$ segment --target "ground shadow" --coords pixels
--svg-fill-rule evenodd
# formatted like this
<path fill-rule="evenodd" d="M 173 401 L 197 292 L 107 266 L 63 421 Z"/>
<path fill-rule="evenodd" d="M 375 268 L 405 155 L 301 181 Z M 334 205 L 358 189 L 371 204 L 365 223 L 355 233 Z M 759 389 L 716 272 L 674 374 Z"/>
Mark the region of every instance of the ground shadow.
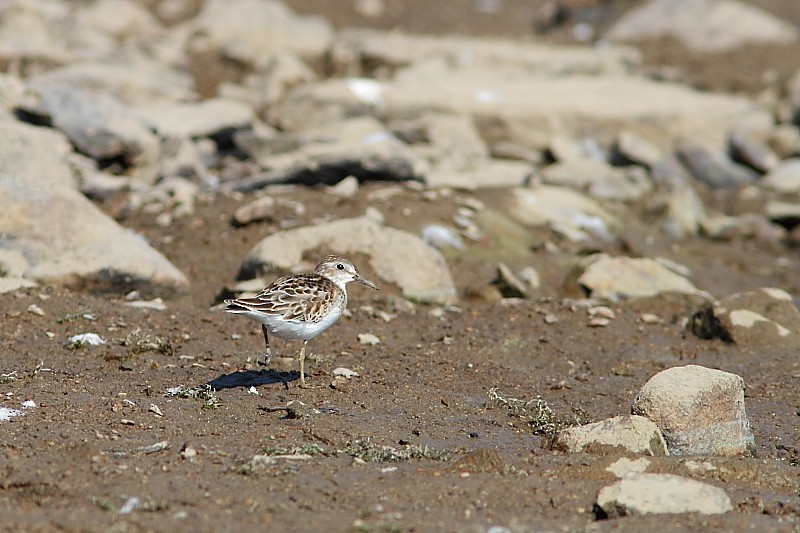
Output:
<path fill-rule="evenodd" d="M 299 379 L 299 372 L 294 371 L 288 372 L 280 372 L 273 369 L 266 370 L 254 370 L 238 371 L 228 374 L 224 374 L 206 383 L 217 391 L 230 388 L 258 386 L 279 383 L 288 384 L 288 382 Z"/>

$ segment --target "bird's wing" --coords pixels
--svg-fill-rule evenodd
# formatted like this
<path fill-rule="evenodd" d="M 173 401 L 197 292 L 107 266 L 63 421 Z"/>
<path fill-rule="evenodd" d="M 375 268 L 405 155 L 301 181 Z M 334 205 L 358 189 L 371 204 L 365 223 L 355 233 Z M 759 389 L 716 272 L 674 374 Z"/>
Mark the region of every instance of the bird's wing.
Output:
<path fill-rule="evenodd" d="M 268 315 L 279 316 L 287 320 L 292 320 L 304 322 L 317 322 L 324 314 L 325 310 L 335 296 L 336 286 L 329 280 L 321 276 L 310 274 L 302 274 L 280 278 L 266 288 L 253 298 L 244 298 L 231 300 L 227 302 L 229 306 L 236 306 Z"/>

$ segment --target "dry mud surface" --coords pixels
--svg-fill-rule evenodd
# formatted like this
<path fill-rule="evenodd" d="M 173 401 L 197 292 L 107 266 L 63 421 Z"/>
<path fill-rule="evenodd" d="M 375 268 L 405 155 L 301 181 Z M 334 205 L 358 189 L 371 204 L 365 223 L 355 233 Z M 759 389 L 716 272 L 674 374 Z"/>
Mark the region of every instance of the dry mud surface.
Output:
<path fill-rule="evenodd" d="M 563 261 L 541 247 L 533 257 L 544 288 L 531 300 L 503 306 L 468 297 L 494 278 L 491 243 L 477 246 L 475 256 L 448 262 L 463 297 L 457 309 L 399 308 L 394 287 L 383 285 L 379 294 L 359 286 L 350 286 L 351 315 L 310 343 L 309 381 L 315 388 L 299 389 L 293 362 L 278 359 L 269 371 L 251 364 L 263 344 L 257 324 L 210 309 L 233 282 L 243 255 L 274 227 L 264 223 L 236 229 L 229 224 L 232 211 L 251 197 L 220 197 L 198 207 L 196 214 L 164 229 L 143 213 L 121 222 L 143 234 L 192 280 L 192 293 L 160 311 L 127 307 L 123 298 L 46 288 L 0 295 L 0 336 L 3 340 L 2 389 L 7 404 L 33 400 L 37 405 L 2 426 L 0 453 L 0 531 L 485 531 L 496 525 L 515 531 L 571 531 L 726 530 L 797 531 L 800 526 L 798 427 L 800 363 L 796 349 L 767 345 L 752 349 L 694 338 L 682 325 L 700 301 L 687 297 L 661 297 L 614 305 L 616 316 L 606 328 L 589 328 L 586 312 L 564 304 L 571 287 Z M 605 469 L 621 455 L 565 454 L 549 450 L 547 437 L 489 397 L 493 388 L 503 397 L 530 400 L 540 395 L 558 417 L 593 421 L 627 413 L 639 388 L 658 370 L 689 363 L 722 369 L 744 377 L 748 415 L 755 435 L 756 458 L 712 459 L 715 468 L 691 476 L 726 488 L 735 510 L 722 516 L 680 515 L 597 520 L 592 510 L 598 491 L 616 478 Z M 797 250 L 738 241 L 722 243 L 689 239 L 676 244 L 656 235 L 631 211 L 625 242 L 649 257 L 665 253 L 692 269 L 694 283 L 718 296 L 767 285 L 800 294 L 800 277 L 780 265 L 779 258 L 797 259 Z M 460 194 L 432 202 L 410 189 L 382 208 L 390 226 L 417 232 L 424 223 L 450 220 Z M 363 214 L 369 192 L 388 185 L 367 184 L 349 201 L 320 190 L 300 188 L 286 195 L 309 207 L 298 223 Z M 689 475 L 686 457 L 653 458 L 649 471 Z M 99 334 L 108 344 L 71 350 L 63 344 L 69 336 L 91 332 Z M 214 386 L 216 398 L 167 396 L 168 389 L 201 387 Z M 793 1 L 757 3 L 787 16 L 798 15 Z M 360 376 L 330 387 L 335 367 L 348 367 Z M 277 340 L 274 346 L 278 356 L 296 354 L 299 344 Z M 380 345 L 359 345 L 359 332 L 379 336 Z M 640 322 L 645 311 L 664 318 L 660 325 Z M 363 258 L 354 257 L 361 274 L 375 279 Z M 463 194 L 493 205 L 491 192 Z M 730 63 L 727 80 L 733 86 L 741 73 Z M 253 463 L 253 455 L 290 455 Z M 294 399 L 306 405 L 287 413 L 286 404 Z M 377 316 L 380 310 L 397 316 L 388 322 Z M 548 326 L 543 318 L 550 313 L 559 319 Z M 541 243 L 554 237 L 542 229 Z M 44 315 L 27 311 L 36 304 Z M 750 56 L 753 64 L 770 59 Z"/>

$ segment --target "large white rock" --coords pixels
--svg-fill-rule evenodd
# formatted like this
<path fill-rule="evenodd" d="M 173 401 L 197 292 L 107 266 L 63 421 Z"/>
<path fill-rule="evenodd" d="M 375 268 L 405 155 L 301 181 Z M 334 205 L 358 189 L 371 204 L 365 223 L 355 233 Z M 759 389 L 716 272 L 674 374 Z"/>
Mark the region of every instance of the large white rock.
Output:
<path fill-rule="evenodd" d="M 587 451 L 591 453 L 610 453 L 624 451 L 654 456 L 662 456 L 669 455 L 666 444 L 659 428 L 649 419 L 641 416 L 632 415 L 615 417 L 598 422 L 564 429 L 558 433 L 555 444 L 558 448 L 571 452 Z"/>
<path fill-rule="evenodd" d="M 701 338 L 720 338 L 726 341 L 748 346 L 761 347 L 777 343 L 796 345 L 800 328 L 800 312 L 794 304 L 790 294 L 780 288 L 761 288 L 754 291 L 737 293 L 707 304 L 692 316 L 692 331 Z"/>
<path fill-rule="evenodd" d="M 667 292 L 691 294 L 709 297 L 707 293 L 698 289 L 684 276 L 666 267 L 662 263 L 650 258 L 613 257 L 605 254 L 600 254 L 586 259 L 592 261 L 577 281 L 590 291 L 591 297 L 608 299 L 614 301 L 621 299 L 648 297 Z"/>
<path fill-rule="evenodd" d="M 532 226 L 548 225 L 554 230 L 574 241 L 584 241 L 593 235 L 609 240 L 617 233 L 619 226 L 617 219 L 602 208 L 591 198 L 565 187 L 549 186 L 544 185 L 530 188 L 515 188 L 510 190 L 506 196 L 503 207 L 510 218 L 521 224 Z"/>
<path fill-rule="evenodd" d="M 746 413 L 744 397 L 744 380 L 737 375 L 696 365 L 669 368 L 653 376 L 642 388 L 633 403 L 631 413 L 651 418 L 662 431 L 671 455 L 714 455 L 731 456 L 751 453 L 754 447 L 754 440 Z"/>
<path fill-rule="evenodd" d="M 192 31 L 189 46 L 194 51 L 216 51 L 226 58 L 236 60 L 250 65 L 263 66 L 275 52 L 282 50 L 288 50 L 304 58 L 320 58 L 331 42 L 333 31 L 329 22 L 322 17 L 298 16 L 281 2 L 270 0 L 209 0 L 204 3 L 202 11 L 189 23 Z"/>
<path fill-rule="evenodd" d="M 370 266 L 382 280 L 399 286 L 404 296 L 415 301 L 438 303 L 455 302 L 457 294 L 447 263 L 440 252 L 413 234 L 385 226 L 375 217 L 367 215 L 359 218 L 346 219 L 279 232 L 263 239 L 247 254 L 240 271 L 241 277 L 250 277 L 277 269 L 287 270 L 301 262 L 306 252 L 322 247 L 346 256 L 360 254 L 368 255 Z"/>
<path fill-rule="evenodd" d="M 187 278 L 158 252 L 149 246 L 142 237 L 121 227 L 76 190 L 71 170 L 65 158 L 69 145 L 59 133 L 14 122 L 0 122 L 0 212 L 4 213 L 0 218 L 0 251 L 3 258 L 20 258 L 24 261 L 14 261 L 14 272 L 31 281 L 66 285 L 70 287 L 117 291 L 124 294 L 134 288 L 145 292 L 167 295 L 188 290 Z"/>
<path fill-rule="evenodd" d="M 136 114 L 162 137 L 192 138 L 209 136 L 224 130 L 239 129 L 251 126 L 255 118 L 253 110 L 244 104 L 233 100 L 221 98 L 215 98 L 194 103 L 183 103 L 163 101 L 140 105 L 136 110 Z"/>
<path fill-rule="evenodd" d="M 777 166 L 772 169 L 761 179 L 760 183 L 767 187 L 781 192 L 792 193 L 800 192 L 800 158 L 791 158 L 781 162 Z"/>
<path fill-rule="evenodd" d="M 632 473 L 627 475 L 610 486 L 605 487 L 598 493 L 597 504 L 609 518 L 630 515 L 689 513 L 693 512 L 709 515 L 726 513 L 733 509 L 732 503 L 725 491 L 717 487 L 688 478 L 669 474 Z"/>
<path fill-rule="evenodd" d="M 747 44 L 761 43 L 784 44 L 797 42 L 799 32 L 795 26 L 758 8 L 736 0 L 653 0 L 631 10 L 620 18 L 607 33 L 607 37 L 615 41 L 625 41 L 663 37 L 674 37 L 689 47 L 701 51 L 721 51 L 734 49 Z"/>

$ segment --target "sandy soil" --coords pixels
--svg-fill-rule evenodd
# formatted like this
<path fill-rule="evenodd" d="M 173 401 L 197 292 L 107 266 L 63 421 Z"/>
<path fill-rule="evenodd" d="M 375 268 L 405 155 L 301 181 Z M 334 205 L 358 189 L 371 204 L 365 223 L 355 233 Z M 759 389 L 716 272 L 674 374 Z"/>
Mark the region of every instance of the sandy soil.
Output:
<path fill-rule="evenodd" d="M 229 222 L 234 209 L 252 197 L 220 197 L 199 206 L 196 214 L 163 229 L 144 213 L 121 221 L 139 231 L 192 279 L 192 293 L 160 311 L 128 307 L 122 297 L 44 288 L 0 296 L 3 355 L 0 382 L 5 407 L 33 399 L 37 406 L 3 424 L 0 448 L 0 530 L 5 531 L 413 531 L 484 531 L 497 524 L 515 531 L 570 530 L 744 530 L 797 531 L 800 526 L 798 428 L 800 363 L 794 350 L 768 344 L 753 350 L 694 338 L 682 325 L 699 303 L 689 297 L 661 297 L 613 306 L 617 316 L 606 328 L 589 328 L 587 313 L 564 302 L 564 296 L 580 296 L 568 273 L 575 255 L 591 251 L 565 246 L 562 255 L 537 248 L 530 256 L 501 255 L 490 238 L 449 261 L 463 298 L 456 310 L 402 306 L 393 287 L 383 284 L 379 293 L 351 285 L 350 316 L 310 343 L 309 390 L 299 389 L 293 361 L 280 358 L 265 372 L 251 363 L 263 345 L 257 324 L 210 309 L 233 283 L 242 257 L 260 238 L 278 229 L 269 222 L 235 229 Z M 551 452 L 546 435 L 490 398 L 492 388 L 503 397 L 529 400 L 542 396 L 558 419 L 593 421 L 629 412 L 634 395 L 649 377 L 663 369 L 689 362 L 741 374 L 747 385 L 747 408 L 756 439 L 757 458 L 712 459 L 718 469 L 691 476 L 724 487 L 734 502 L 734 511 L 719 517 L 689 515 L 596 520 L 592 507 L 599 490 L 615 480 L 605 468 L 620 457 Z M 692 268 L 694 283 L 718 296 L 765 285 L 800 293 L 796 248 L 750 242 L 669 241 L 651 230 L 632 209 L 625 241 L 628 253 L 667 256 Z M 541 272 L 544 288 L 536 298 L 507 306 L 476 298 L 490 283 L 500 258 L 514 268 L 530 262 Z M 416 231 L 425 223 L 449 220 L 460 195 L 431 202 L 409 188 L 380 208 L 394 227 Z M 363 214 L 371 191 L 392 185 L 367 184 L 354 199 L 343 200 L 318 189 L 298 189 L 284 194 L 309 208 L 297 222 Z M 414 9 L 398 14 L 406 28 L 439 32 L 455 16 L 454 30 L 494 33 L 520 18 L 509 11 L 503 23 L 485 29 L 469 11 L 442 11 L 422 20 Z M 655 458 L 649 471 L 689 475 L 685 458 Z M 72 335 L 90 332 L 102 335 L 107 345 L 70 349 L 64 342 Z M 753 65 L 780 64 L 784 53 L 761 49 L 742 53 Z M 755 2 L 800 23 L 794 0 Z M 692 77 L 706 58 L 669 56 Z M 733 88 L 742 73 L 729 62 L 716 82 Z M 361 376 L 331 388 L 335 367 L 351 368 Z M 276 355 L 293 355 L 298 343 L 275 341 Z M 358 344 L 358 333 L 373 333 L 382 340 L 376 347 Z M 166 396 L 169 388 L 194 388 L 196 397 Z M 660 315 L 664 323 L 644 324 L 638 319 L 643 311 Z M 355 258 L 362 275 L 378 280 L 362 258 Z M 478 191 L 473 196 L 492 206 L 497 194 Z M 543 229 L 531 242 L 558 241 Z M 254 464 L 253 455 L 290 456 Z M 387 2 L 392 6 L 422 6 L 411 0 Z M 201 389 L 208 383 L 218 391 L 210 398 Z M 388 322 L 376 315 L 379 310 L 396 316 Z M 545 325 L 545 314 L 556 315 L 557 323 Z M 349 22 L 337 9 L 336 23 Z M 292 399 L 305 403 L 286 411 Z M 526 2 L 504 2 L 520 10 Z M 632 2 L 609 3 L 621 10 Z M 327 2 L 307 2 L 309 10 Z M 35 304 L 44 315 L 28 311 Z"/>

